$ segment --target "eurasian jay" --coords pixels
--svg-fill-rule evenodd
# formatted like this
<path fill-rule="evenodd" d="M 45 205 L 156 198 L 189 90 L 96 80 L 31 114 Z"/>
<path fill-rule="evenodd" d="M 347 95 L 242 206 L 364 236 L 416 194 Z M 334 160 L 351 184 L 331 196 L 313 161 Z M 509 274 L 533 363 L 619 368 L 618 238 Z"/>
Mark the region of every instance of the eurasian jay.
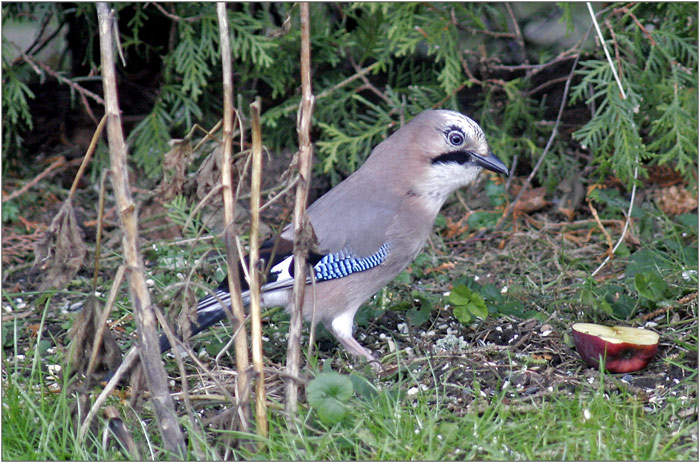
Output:
<path fill-rule="evenodd" d="M 436 217 L 447 197 L 455 190 L 471 183 L 484 168 L 508 176 L 508 168 L 490 150 L 482 130 L 476 122 L 463 114 L 446 110 L 426 110 L 374 148 L 367 160 L 359 169 L 313 203 L 307 211 L 317 241 L 316 250 L 309 255 L 309 264 L 313 266 L 314 285 L 309 277 L 304 296 L 303 313 L 305 319 L 310 320 L 315 309 L 315 320 L 321 322 L 351 354 L 367 358 L 371 362 L 376 361 L 369 350 L 360 345 L 353 337 L 353 320 L 361 304 L 392 280 L 412 262 L 426 242 Z M 282 231 L 277 247 L 273 250 L 274 240 L 263 244 L 261 255 L 270 269 L 262 289 L 262 307 L 284 306 L 289 310 L 293 302 L 293 229 L 291 223 Z M 224 310 L 230 310 L 230 301 L 226 278 L 214 293 L 198 302 L 197 321 L 191 328 L 192 335 L 227 317 Z M 248 303 L 250 297 L 247 282 L 241 279 L 243 302 Z M 163 352 L 171 346 L 164 336 L 160 341 Z"/>

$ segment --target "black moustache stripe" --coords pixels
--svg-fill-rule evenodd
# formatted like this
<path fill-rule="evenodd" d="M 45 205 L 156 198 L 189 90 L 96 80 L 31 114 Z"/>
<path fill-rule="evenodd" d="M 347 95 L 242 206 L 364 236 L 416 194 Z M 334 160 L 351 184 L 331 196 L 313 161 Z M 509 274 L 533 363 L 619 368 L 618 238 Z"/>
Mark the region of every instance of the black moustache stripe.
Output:
<path fill-rule="evenodd" d="M 454 151 L 446 152 L 441 154 L 435 158 L 433 158 L 431 162 L 433 165 L 438 164 L 456 163 L 461 164 L 465 164 L 472 160 L 472 152 L 465 150 Z"/>

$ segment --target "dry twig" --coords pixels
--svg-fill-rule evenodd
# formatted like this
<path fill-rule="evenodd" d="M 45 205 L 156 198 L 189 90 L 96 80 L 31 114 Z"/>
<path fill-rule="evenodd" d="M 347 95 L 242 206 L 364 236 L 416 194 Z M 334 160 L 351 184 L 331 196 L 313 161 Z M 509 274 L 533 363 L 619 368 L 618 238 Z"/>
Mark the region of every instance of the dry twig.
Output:
<path fill-rule="evenodd" d="M 118 103 L 112 32 L 115 19 L 112 12 L 106 3 L 100 2 L 97 6 L 100 41 L 100 46 L 105 102 L 105 113 L 108 119 L 107 126 L 113 186 L 119 209 L 124 236 L 123 244 L 128 274 L 129 292 L 138 326 L 140 348 L 139 353 L 152 398 L 151 402 L 158 420 L 165 448 L 175 456 L 184 458 L 186 446 L 179 425 L 172 398 L 169 394 L 166 375 L 161 358 L 155 317 L 143 272 L 143 264 L 138 245 L 138 224 L 135 205 L 131 196 L 128 176 L 126 147 L 122 130 L 121 118 Z"/>
<path fill-rule="evenodd" d="M 299 173 L 299 179 L 296 190 L 296 196 L 293 220 L 294 232 L 294 304 L 292 309 L 287 354 L 286 373 L 292 377 L 299 377 L 300 351 L 300 342 L 302 322 L 302 310 L 307 271 L 306 266 L 306 257 L 313 233 L 306 212 L 306 206 L 310 183 L 311 167 L 313 152 L 310 136 L 314 98 L 312 94 L 310 60 L 310 22 L 308 1 L 300 4 L 301 44 L 301 68 L 302 98 L 297 120 L 297 129 L 299 140 L 298 167 Z M 296 417 L 298 386 L 293 379 L 287 379 L 285 387 L 285 409 L 291 421 Z"/>
<path fill-rule="evenodd" d="M 124 374 L 128 371 L 137 359 L 139 354 L 138 349 L 135 345 L 130 350 L 113 376 L 102 391 L 98 396 L 82 424 L 78 436 L 78 442 L 83 442 L 92 420 L 108 397 L 116 387 Z"/>
<path fill-rule="evenodd" d="M 238 269 L 238 260 L 234 237 L 235 201 L 233 187 L 231 183 L 232 171 L 232 157 L 234 114 L 233 99 L 234 91 L 232 77 L 233 70 L 232 65 L 229 28 L 225 2 L 218 2 L 217 7 L 222 62 L 224 111 L 223 124 L 223 138 L 224 142 L 221 177 L 225 222 L 224 238 L 226 249 L 228 272 L 228 281 L 233 317 L 233 328 L 235 333 L 235 349 L 236 363 L 238 375 L 236 383 L 236 396 L 238 403 L 238 416 L 240 420 L 241 430 L 247 431 L 249 427 L 250 413 L 248 397 L 243 394 L 249 381 L 248 372 L 249 362 L 244 308 L 242 302 Z"/>
<path fill-rule="evenodd" d="M 259 229 L 260 219 L 262 163 L 262 137 L 260 119 L 260 102 L 258 98 L 251 106 L 252 155 L 250 211 L 251 216 L 250 227 L 249 276 L 250 302 L 249 306 L 251 322 L 251 344 L 253 368 L 256 374 L 255 407 L 257 430 L 259 434 L 266 437 L 268 433 L 267 412 L 265 390 L 265 378 L 263 368 L 262 327 L 261 322 L 259 261 L 260 243 Z"/>
<path fill-rule="evenodd" d="M 41 74 L 40 68 L 59 82 L 69 86 L 69 87 L 80 95 L 81 101 L 87 113 L 95 123 L 98 123 L 86 99 L 87 96 L 104 107 L 106 101 L 101 97 L 55 71 L 49 66 L 43 62 L 37 61 L 22 52 L 21 58 L 26 62 L 32 66 L 34 70 Z"/>
<path fill-rule="evenodd" d="M 66 163 L 65 158 L 62 156 L 57 159 L 48 167 L 33 179 L 29 182 L 19 189 L 8 195 L 3 195 L 2 202 L 6 202 L 19 196 L 41 181 L 45 177 L 55 169 Z"/>

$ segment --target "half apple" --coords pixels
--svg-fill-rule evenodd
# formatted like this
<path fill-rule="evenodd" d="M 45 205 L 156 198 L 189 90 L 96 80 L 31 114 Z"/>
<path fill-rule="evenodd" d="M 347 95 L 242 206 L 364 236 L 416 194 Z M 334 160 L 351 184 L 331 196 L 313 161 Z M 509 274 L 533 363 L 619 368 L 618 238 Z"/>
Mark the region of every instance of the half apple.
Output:
<path fill-rule="evenodd" d="M 588 323 L 577 323 L 572 326 L 573 337 L 578 353 L 587 364 L 593 367 L 599 367 L 600 359 L 605 359 L 604 368 L 611 373 L 626 373 L 639 370 L 647 366 L 658 350 L 659 335 L 649 330 L 622 326 L 616 326 L 612 327 Z"/>

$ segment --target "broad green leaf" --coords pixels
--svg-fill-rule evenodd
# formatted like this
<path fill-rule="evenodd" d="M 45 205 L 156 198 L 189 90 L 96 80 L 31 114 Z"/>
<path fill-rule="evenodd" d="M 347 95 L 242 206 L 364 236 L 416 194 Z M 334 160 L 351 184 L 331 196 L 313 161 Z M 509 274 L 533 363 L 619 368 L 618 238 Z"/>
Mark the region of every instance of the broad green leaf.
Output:
<path fill-rule="evenodd" d="M 412 307 L 406 313 L 407 318 L 410 323 L 415 326 L 420 325 L 428 321 L 432 312 L 433 304 L 430 300 L 416 291 L 412 292 L 413 299 L 420 305 L 416 308 Z"/>
<path fill-rule="evenodd" d="M 310 382 L 307 388 L 307 399 L 310 406 L 315 409 L 321 421 L 325 424 L 331 426 L 341 421 L 347 412 L 347 403 L 351 397 L 353 392 L 353 385 L 351 379 L 345 376 L 335 372 L 325 372 L 320 374 Z"/>
<path fill-rule="evenodd" d="M 452 305 L 459 306 L 466 305 L 470 303 L 472 291 L 464 285 L 458 285 L 453 288 L 449 296 L 449 301 Z"/>
<path fill-rule="evenodd" d="M 643 273 L 639 273 L 634 276 L 634 282 L 635 288 L 640 295 L 654 302 L 658 301 L 663 298 L 667 285 L 665 281 L 657 273 L 651 272 L 645 272 Z"/>
<path fill-rule="evenodd" d="M 471 313 L 468 309 L 466 305 L 460 305 L 454 307 L 453 312 L 454 315 L 457 320 L 464 325 L 469 323 L 474 319 Z"/>
<path fill-rule="evenodd" d="M 471 313 L 475 316 L 483 319 L 487 318 L 488 314 L 488 310 L 485 302 L 482 296 L 477 293 L 473 293 L 472 295 L 470 304 L 467 306 Z"/>

